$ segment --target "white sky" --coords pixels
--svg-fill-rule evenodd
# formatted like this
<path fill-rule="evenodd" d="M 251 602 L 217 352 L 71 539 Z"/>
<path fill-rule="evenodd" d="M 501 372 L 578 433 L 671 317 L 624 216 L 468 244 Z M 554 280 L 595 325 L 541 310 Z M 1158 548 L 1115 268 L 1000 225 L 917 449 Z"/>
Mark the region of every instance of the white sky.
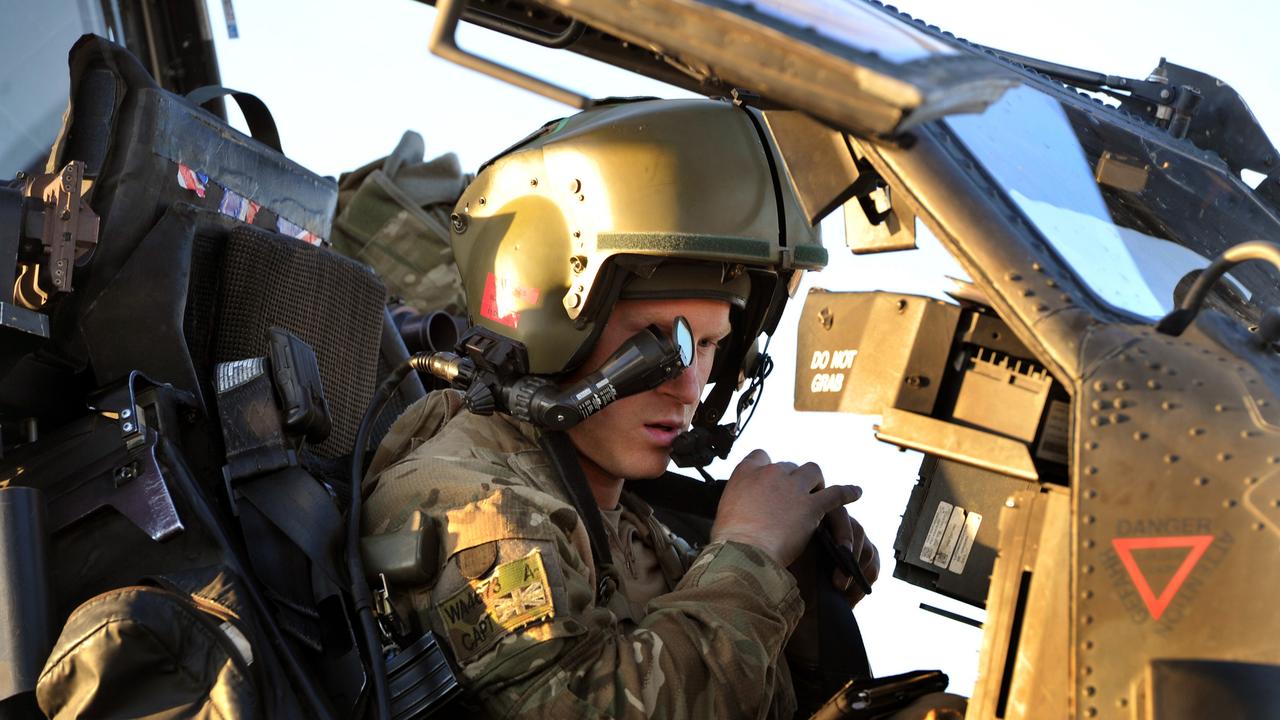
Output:
<path fill-rule="evenodd" d="M 428 158 L 454 151 L 470 170 L 547 120 L 572 113 L 571 109 L 430 57 L 425 47 L 435 10 L 409 0 L 313 0 L 294 2 L 233 0 L 240 38 L 229 41 L 220 0 L 210 0 L 209 9 L 225 85 L 258 94 L 274 112 L 286 154 L 320 173 L 336 175 L 389 153 L 405 129 L 418 130 L 426 140 Z M 970 40 L 1029 55 L 1117 75 L 1144 78 L 1161 57 L 1213 74 L 1240 90 L 1275 141 L 1280 141 L 1280 98 L 1274 88 L 1274 31 L 1280 24 L 1280 6 L 1261 0 L 1229 4 L 1174 0 L 1159 3 L 1088 0 L 1048 3 L 1007 0 L 896 0 L 896 6 Z M 761 445 L 776 459 L 817 460 L 830 481 L 862 484 L 865 497 L 851 508 L 880 549 L 885 563 L 881 580 L 857 612 L 876 674 L 883 675 L 919 668 L 941 668 L 952 677 L 951 691 L 968 694 L 975 680 L 980 631 L 918 609 L 924 601 L 980 618 L 982 612 L 892 579 L 892 542 L 921 458 L 872 440 L 872 418 L 832 414 L 797 414 L 791 408 L 794 328 L 804 289 L 790 307 L 771 349 L 778 364 L 761 407 L 732 460 Z M 892 291 L 939 295 L 942 274 L 961 274 L 941 249 L 926 246 L 916 252 L 854 258 L 844 248 L 838 227 L 826 227 L 831 266 L 805 282 L 831 289 Z M 467 26 L 459 44 L 593 96 L 650 94 L 672 98 L 681 91 L 562 52 L 544 50 Z M 725 477 L 733 465 L 721 464 L 712 470 Z"/>

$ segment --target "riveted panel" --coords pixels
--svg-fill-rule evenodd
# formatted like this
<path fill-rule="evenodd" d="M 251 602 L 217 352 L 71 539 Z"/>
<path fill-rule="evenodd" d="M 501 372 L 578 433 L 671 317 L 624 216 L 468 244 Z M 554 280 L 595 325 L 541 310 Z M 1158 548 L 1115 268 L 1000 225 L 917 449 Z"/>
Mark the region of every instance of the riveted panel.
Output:
<path fill-rule="evenodd" d="M 1273 564 L 1280 544 L 1280 411 L 1269 378 L 1280 377 L 1280 365 L 1274 353 L 1249 344 L 1236 328 L 1224 333 L 1211 317 L 1180 337 L 1164 336 L 1147 327 L 1109 327 L 1086 339 L 1083 383 L 1075 410 L 1074 505 L 1076 553 L 1073 616 L 1077 717 L 1134 717 L 1144 671 L 1151 660 L 1172 657 L 1280 663 L 1280 620 L 1272 599 L 1280 588 L 1280 579 L 1263 569 Z"/>

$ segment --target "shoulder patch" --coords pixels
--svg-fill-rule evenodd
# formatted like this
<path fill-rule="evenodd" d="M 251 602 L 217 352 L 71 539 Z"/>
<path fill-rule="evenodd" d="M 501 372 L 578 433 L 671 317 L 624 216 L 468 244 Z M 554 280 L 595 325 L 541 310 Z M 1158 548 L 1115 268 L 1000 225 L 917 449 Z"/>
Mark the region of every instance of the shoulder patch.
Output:
<path fill-rule="evenodd" d="M 499 565 L 485 578 L 470 581 L 467 585 L 438 604 L 437 609 L 445 626 L 450 643 L 459 662 L 464 662 L 489 649 L 503 637 L 528 624 L 553 617 L 552 595 L 540 550 L 536 549 L 524 557 Z"/>

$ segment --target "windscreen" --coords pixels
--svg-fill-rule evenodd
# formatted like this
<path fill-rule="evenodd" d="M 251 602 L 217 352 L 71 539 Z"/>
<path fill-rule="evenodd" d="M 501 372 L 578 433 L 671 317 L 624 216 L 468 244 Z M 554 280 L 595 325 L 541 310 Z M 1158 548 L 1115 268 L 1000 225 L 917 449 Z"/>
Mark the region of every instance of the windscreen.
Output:
<path fill-rule="evenodd" d="M 890 18 L 887 14 L 862 6 L 855 6 L 847 0 L 720 0 L 725 6 L 741 11 L 754 11 L 783 22 L 793 27 L 809 29 L 821 36 L 862 52 L 872 52 L 894 63 L 903 63 L 939 55 L 950 55 L 956 52 L 953 47 L 905 23 Z"/>
<path fill-rule="evenodd" d="M 1061 102 L 1028 86 L 1011 91 L 980 115 L 956 115 L 944 120 L 1095 296 L 1120 309 L 1154 321 L 1173 309 L 1210 261 L 1233 244 L 1256 239 L 1280 241 L 1280 226 L 1273 215 L 1240 180 L 1230 175 L 1215 157 L 1192 157 L 1114 125 L 1098 121 L 1095 115 Z M 1235 268 L 1211 293 L 1209 304 L 1255 323 L 1262 309 L 1280 302 L 1280 273 L 1266 264 L 1254 262 Z"/>

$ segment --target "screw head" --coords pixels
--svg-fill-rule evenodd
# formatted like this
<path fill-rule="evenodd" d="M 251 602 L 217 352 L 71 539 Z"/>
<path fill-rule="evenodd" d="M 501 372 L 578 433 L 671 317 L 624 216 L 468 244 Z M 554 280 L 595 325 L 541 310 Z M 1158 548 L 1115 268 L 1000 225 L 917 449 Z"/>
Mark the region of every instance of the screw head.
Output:
<path fill-rule="evenodd" d="M 117 467 L 113 473 L 113 480 L 117 486 L 123 485 L 136 477 L 137 473 L 136 469 L 131 465 Z"/>

